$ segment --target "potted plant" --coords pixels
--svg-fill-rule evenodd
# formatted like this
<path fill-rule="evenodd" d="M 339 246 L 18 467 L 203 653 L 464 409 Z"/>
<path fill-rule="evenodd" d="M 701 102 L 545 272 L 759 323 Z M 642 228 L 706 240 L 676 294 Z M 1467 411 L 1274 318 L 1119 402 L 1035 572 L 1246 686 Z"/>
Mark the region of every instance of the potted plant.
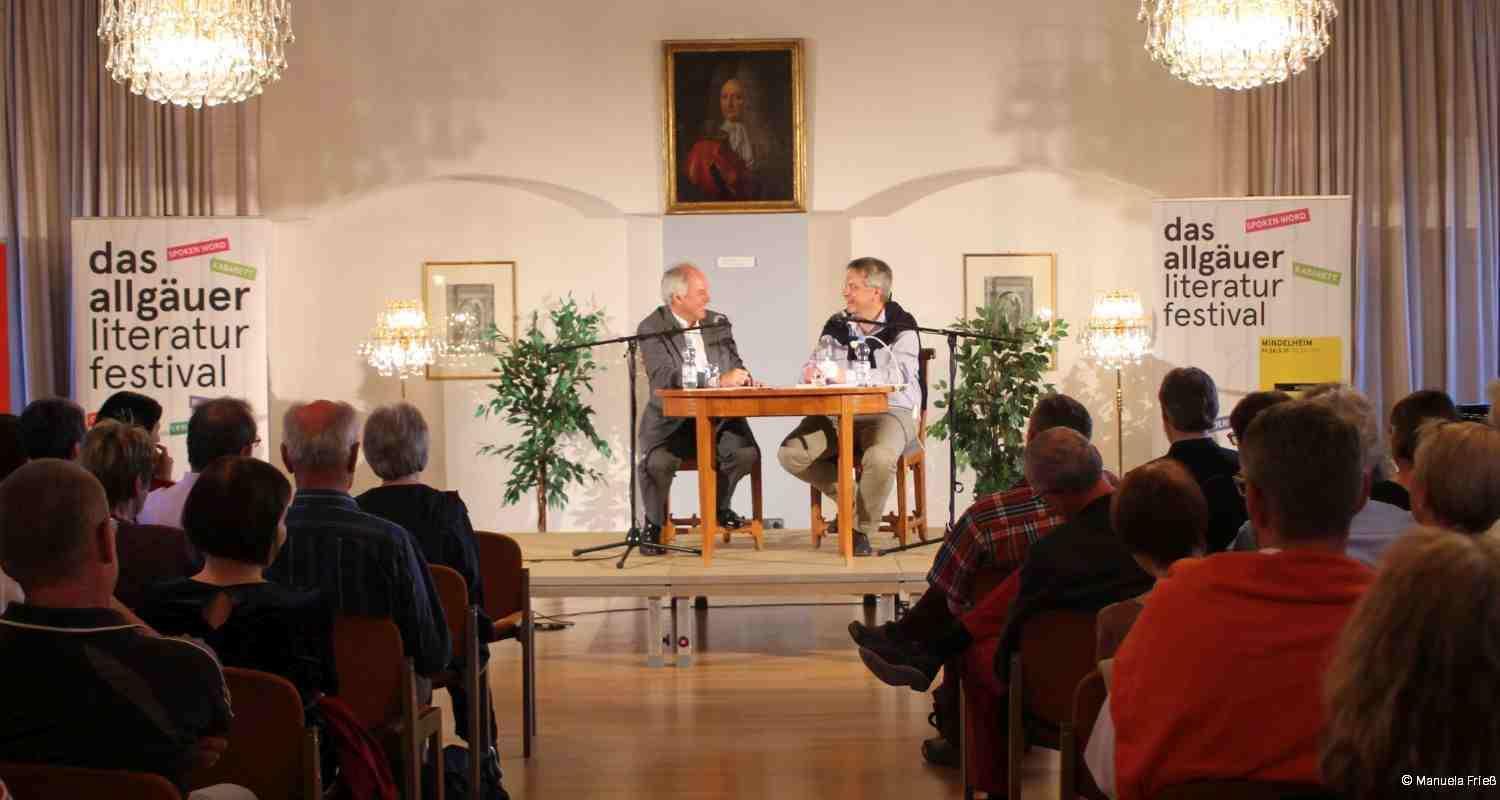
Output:
<path fill-rule="evenodd" d="M 567 503 L 567 486 L 604 479 L 600 471 L 583 466 L 563 456 L 562 448 L 581 435 L 606 458 L 610 457 L 610 446 L 596 431 L 593 420 L 594 410 L 583 401 L 583 392 L 592 390 L 592 377 L 598 366 L 591 348 L 560 349 L 597 340 L 603 326 L 604 312 L 583 313 L 571 296 L 556 304 L 549 313 L 552 335 L 544 334 L 538 312 L 534 312 L 526 332 L 512 340 L 492 330 L 490 336 L 497 342 L 496 383 L 487 384 L 494 396 L 476 408 L 476 417 L 499 417 L 522 432 L 518 441 L 503 446 L 485 445 L 478 449 L 480 455 L 495 455 L 509 460 L 513 469 L 505 485 L 504 505 L 513 505 L 534 490 L 538 509 L 538 531 L 547 531 L 547 507 L 561 508 Z"/>
<path fill-rule="evenodd" d="M 1013 324 L 995 303 L 976 309 L 977 317 L 959 319 L 952 328 L 996 338 L 992 339 L 962 338 L 954 354 L 959 378 L 951 396 L 952 408 L 928 429 L 935 438 L 950 440 L 958 467 L 972 469 L 976 476 L 974 491 L 976 496 L 1008 489 L 1024 476 L 1025 431 L 1031 411 L 1038 397 L 1054 389 L 1044 378 L 1060 340 L 1068 334 L 1065 321 L 1045 315 Z M 934 404 L 939 408 L 948 408 L 947 394 Z M 938 381 L 937 391 L 947 393 L 948 381 Z"/>

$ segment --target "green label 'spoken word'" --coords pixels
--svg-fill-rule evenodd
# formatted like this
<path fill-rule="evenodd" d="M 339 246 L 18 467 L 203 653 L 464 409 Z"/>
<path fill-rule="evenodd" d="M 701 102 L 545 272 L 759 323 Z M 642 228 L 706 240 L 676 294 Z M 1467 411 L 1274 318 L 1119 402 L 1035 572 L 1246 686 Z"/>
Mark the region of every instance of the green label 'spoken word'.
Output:
<path fill-rule="evenodd" d="M 248 280 L 255 280 L 258 272 L 255 267 L 223 259 L 213 258 L 210 262 L 210 271 L 242 278 Z"/>
<path fill-rule="evenodd" d="M 1293 261 L 1293 268 L 1295 276 L 1335 286 L 1340 285 L 1342 276 L 1340 272 L 1329 270 L 1303 263 Z"/>

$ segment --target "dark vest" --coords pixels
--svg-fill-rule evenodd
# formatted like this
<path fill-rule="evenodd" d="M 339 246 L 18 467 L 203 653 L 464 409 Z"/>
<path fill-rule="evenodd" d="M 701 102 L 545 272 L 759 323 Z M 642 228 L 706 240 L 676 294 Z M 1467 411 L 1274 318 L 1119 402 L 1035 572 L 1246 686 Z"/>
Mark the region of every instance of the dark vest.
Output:
<path fill-rule="evenodd" d="M 917 325 L 915 318 L 894 301 L 888 301 L 884 308 L 886 320 L 884 326 L 869 336 L 882 342 L 889 349 L 899 336 Z M 850 331 L 851 323 L 846 319 L 845 313 L 841 312 L 830 317 L 823 327 L 819 337 L 830 336 L 846 349 L 846 359 L 852 360 L 855 338 Z M 871 367 L 875 366 L 875 348 L 871 347 L 869 356 Z"/>

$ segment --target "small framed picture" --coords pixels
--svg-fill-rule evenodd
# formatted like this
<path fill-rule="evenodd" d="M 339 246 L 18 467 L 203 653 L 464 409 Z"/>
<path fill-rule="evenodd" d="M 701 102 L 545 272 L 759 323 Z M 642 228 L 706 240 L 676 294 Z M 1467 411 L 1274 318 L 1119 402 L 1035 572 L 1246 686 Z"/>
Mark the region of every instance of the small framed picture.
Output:
<path fill-rule="evenodd" d="M 518 327 L 517 292 L 517 264 L 513 261 L 488 262 L 426 262 L 423 266 L 423 304 L 433 336 L 442 340 L 445 349 L 438 362 L 428 367 L 427 377 L 433 380 L 492 379 L 496 349 L 491 330 L 512 339 Z"/>
<path fill-rule="evenodd" d="M 1056 258 L 1054 253 L 991 253 L 991 254 L 964 254 L 963 317 L 976 317 L 979 308 L 992 303 L 998 304 L 1004 317 L 1012 326 L 1035 318 L 1045 311 L 1048 316 L 1056 316 Z M 1056 356 L 1054 352 L 1050 368 L 1056 368 Z"/>
<path fill-rule="evenodd" d="M 804 121 L 802 39 L 782 40 L 737 40 L 669 41 L 664 43 L 664 132 L 668 213 L 805 212 L 806 170 Z"/>

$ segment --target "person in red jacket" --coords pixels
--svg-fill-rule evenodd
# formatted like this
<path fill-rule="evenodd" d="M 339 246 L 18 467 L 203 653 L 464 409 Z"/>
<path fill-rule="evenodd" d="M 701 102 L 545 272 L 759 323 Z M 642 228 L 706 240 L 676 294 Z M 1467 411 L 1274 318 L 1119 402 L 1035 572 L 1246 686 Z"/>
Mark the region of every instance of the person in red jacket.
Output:
<path fill-rule="evenodd" d="M 1313 785 L 1319 782 L 1319 750 L 1325 724 L 1320 685 L 1341 629 L 1374 576 L 1367 567 L 1343 554 L 1351 519 L 1368 498 L 1369 478 L 1362 469 L 1359 430 L 1322 404 L 1294 400 L 1267 409 L 1254 419 L 1240 448 L 1248 512 L 1263 549 L 1179 561 L 1156 586 L 1116 656 L 1110 697 L 1089 740 L 1086 762 L 1102 790 L 1122 800 L 1146 800 L 1175 785 L 1203 780 L 1228 779 Z"/>

